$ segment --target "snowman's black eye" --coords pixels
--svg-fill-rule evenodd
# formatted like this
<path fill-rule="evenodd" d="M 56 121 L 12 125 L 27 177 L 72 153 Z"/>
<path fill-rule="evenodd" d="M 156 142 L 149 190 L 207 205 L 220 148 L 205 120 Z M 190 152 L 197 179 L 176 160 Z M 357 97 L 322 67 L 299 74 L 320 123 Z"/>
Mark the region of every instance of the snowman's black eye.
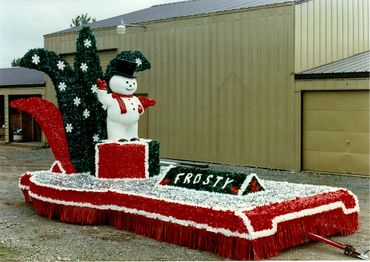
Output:
<path fill-rule="evenodd" d="M 126 85 L 127 84 L 130 82 L 126 81 Z"/>
<path fill-rule="evenodd" d="M 133 85 L 135 85 L 135 82 L 133 82 Z"/>

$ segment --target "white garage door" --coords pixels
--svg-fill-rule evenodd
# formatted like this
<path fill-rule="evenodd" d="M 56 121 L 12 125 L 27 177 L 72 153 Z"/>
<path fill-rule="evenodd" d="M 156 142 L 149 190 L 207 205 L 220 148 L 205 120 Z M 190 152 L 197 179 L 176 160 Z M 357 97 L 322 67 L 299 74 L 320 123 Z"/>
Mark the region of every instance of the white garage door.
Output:
<path fill-rule="evenodd" d="M 310 170 L 341 173 L 349 173 L 365 175 L 369 175 L 369 91 L 311 91 L 303 93 L 303 170 Z"/>

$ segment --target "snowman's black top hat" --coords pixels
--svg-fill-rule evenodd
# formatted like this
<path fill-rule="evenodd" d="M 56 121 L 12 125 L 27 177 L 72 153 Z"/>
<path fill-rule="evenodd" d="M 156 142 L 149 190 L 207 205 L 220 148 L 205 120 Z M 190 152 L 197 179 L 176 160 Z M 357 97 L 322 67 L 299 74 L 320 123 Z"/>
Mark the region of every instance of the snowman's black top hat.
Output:
<path fill-rule="evenodd" d="M 134 62 L 122 59 L 116 59 L 116 65 L 114 69 L 112 70 L 114 75 L 120 75 L 129 78 L 137 78 L 134 75 L 137 64 Z"/>

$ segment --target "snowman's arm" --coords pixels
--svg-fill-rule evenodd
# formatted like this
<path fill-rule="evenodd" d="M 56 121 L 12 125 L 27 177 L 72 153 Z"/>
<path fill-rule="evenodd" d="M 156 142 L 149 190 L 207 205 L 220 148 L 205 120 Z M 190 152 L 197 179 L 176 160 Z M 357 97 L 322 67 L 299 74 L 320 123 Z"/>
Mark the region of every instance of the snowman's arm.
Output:
<path fill-rule="evenodd" d="M 150 98 L 141 96 L 136 97 L 138 98 L 144 108 L 145 109 L 151 106 L 154 106 L 156 103 L 156 101 Z"/>
<path fill-rule="evenodd" d="M 98 90 L 97 93 L 98 98 L 99 102 L 103 104 L 103 105 L 107 105 L 107 106 L 111 104 L 113 100 L 112 96 L 107 92 L 108 88 L 106 83 L 105 80 L 103 80 L 97 79 Z"/>

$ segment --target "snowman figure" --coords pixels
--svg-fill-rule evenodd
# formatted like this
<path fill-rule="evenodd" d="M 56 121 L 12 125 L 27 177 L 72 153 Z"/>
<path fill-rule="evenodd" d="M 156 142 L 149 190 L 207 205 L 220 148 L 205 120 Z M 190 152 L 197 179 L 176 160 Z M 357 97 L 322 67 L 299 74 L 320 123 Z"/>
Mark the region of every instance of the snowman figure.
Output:
<path fill-rule="evenodd" d="M 137 89 L 137 83 L 136 78 L 134 75 L 137 63 L 122 59 L 116 59 L 116 65 L 113 69 L 113 75 L 109 82 L 109 86 L 112 92 L 113 93 L 108 93 L 108 87 L 105 81 L 99 79 L 97 80 L 98 88 L 98 99 L 107 109 L 107 126 L 108 140 L 113 140 L 122 142 L 131 141 L 138 141 L 138 123 L 139 117 L 143 114 L 145 109 L 151 106 L 155 105 L 156 101 L 146 97 L 137 97 L 133 95 Z"/>

